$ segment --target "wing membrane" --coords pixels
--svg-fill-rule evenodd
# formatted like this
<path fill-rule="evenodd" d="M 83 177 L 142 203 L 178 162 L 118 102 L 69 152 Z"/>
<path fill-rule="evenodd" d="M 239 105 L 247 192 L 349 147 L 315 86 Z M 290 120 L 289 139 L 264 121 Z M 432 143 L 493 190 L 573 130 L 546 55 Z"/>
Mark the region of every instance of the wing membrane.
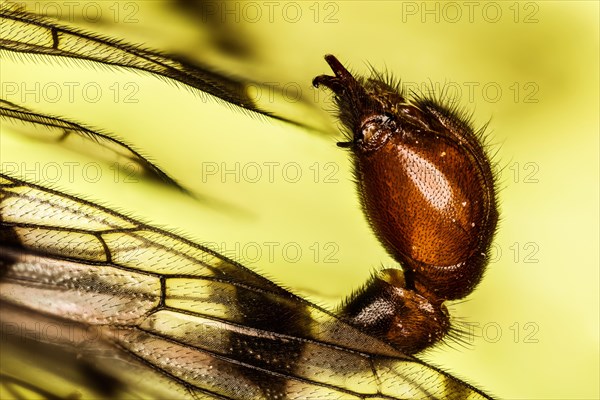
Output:
<path fill-rule="evenodd" d="M 249 84 L 257 84 L 241 78 L 228 77 L 197 64 L 174 55 L 166 55 L 118 40 L 89 33 L 59 24 L 54 21 L 20 10 L 16 7 L 5 4 L 0 6 L 0 51 L 4 51 L 13 56 L 18 55 L 31 57 L 40 56 L 55 56 L 67 61 L 99 63 L 106 66 L 128 68 L 145 72 L 183 84 L 187 88 L 197 89 L 198 95 L 205 96 L 207 93 L 215 97 L 216 101 L 223 100 L 235 107 L 299 125 L 299 123 L 273 114 L 259 108 L 245 92 Z"/>
<path fill-rule="evenodd" d="M 38 341 L 76 348 L 90 360 L 94 370 L 114 378 L 116 394 L 121 386 L 147 395 L 147 383 L 140 383 L 139 376 L 151 376 L 164 393 L 186 397 L 191 395 L 246 399 L 257 398 L 486 398 L 483 394 L 458 380 L 409 356 L 345 323 L 327 311 L 296 296 L 240 265 L 195 243 L 85 201 L 2 175 L 0 206 L 2 265 L 0 296 L 4 309 L 6 305 L 73 326 L 80 330 L 93 329 L 100 340 L 89 341 L 63 338 Z"/>

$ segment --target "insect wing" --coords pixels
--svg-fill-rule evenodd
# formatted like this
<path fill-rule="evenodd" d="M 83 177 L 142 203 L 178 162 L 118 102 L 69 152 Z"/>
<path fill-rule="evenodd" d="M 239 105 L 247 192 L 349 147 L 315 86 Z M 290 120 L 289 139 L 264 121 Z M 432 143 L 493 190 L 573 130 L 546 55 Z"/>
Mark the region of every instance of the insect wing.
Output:
<path fill-rule="evenodd" d="M 3 307 L 3 324 L 5 331 L 17 332 L 16 326 L 27 327 L 30 341 L 36 336 L 33 313 L 41 313 L 42 328 L 61 327 L 60 332 L 72 332 L 50 341 L 38 333 L 37 338 L 44 346 L 75 347 L 85 361 L 83 370 L 92 370 L 114 386 L 104 393 L 170 394 L 185 397 L 190 395 L 232 398 L 362 398 L 483 397 L 475 389 L 409 356 L 341 321 L 325 310 L 301 299 L 231 260 L 177 236 L 151 227 L 99 206 L 3 175 L 1 188 L 2 276 L 0 290 Z"/>
<path fill-rule="evenodd" d="M 205 99 L 214 97 L 228 103 L 229 107 L 253 115 L 277 119 L 317 131 L 329 126 L 315 116 L 319 111 L 304 99 L 296 103 L 292 109 L 303 110 L 300 117 L 288 107 L 280 88 L 276 90 L 264 83 L 240 76 L 228 76 L 213 67 L 206 66 L 186 56 L 162 53 L 86 31 L 25 10 L 9 3 L 2 3 L 0 7 L 0 20 L 2 27 L 0 39 L 0 51 L 17 58 L 58 57 L 62 62 L 73 63 L 98 63 L 109 68 L 124 68 L 148 73 L 190 90 Z M 263 105 L 248 93 L 257 88 L 279 98 L 276 105 L 270 100 Z M 311 120 L 310 124 L 306 123 L 307 118 Z"/>

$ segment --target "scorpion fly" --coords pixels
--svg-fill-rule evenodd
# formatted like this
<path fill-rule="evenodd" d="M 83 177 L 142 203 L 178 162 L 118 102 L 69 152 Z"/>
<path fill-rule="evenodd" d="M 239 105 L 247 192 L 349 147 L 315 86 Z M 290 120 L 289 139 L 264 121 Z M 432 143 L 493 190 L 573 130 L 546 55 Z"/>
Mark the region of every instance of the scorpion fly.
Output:
<path fill-rule="evenodd" d="M 250 399 L 321 399 L 490 398 L 486 393 L 413 355 L 441 340 L 450 328 L 445 301 L 464 297 L 479 283 L 497 218 L 493 181 L 488 159 L 469 125 L 450 110 L 423 99 L 408 100 L 389 83 L 352 76 L 334 56 L 326 57 L 335 76 L 321 75 L 313 83 L 335 92 L 341 120 L 350 136 L 339 145 L 352 151 L 362 207 L 378 239 L 404 269 L 384 269 L 334 311 L 310 302 L 215 250 L 102 205 L 3 170 L 0 176 L 0 318 L 2 325 L 1 390 L 2 398 L 118 398 L 127 397 Z M 39 59 L 52 57 L 145 72 L 217 98 L 232 108 L 298 125 L 260 108 L 244 95 L 244 83 L 172 56 L 78 30 L 15 8 L 3 7 L 0 50 L 3 57 Z M 2 99 L 0 113 L 4 121 L 17 122 L 89 141 L 138 165 L 139 170 L 187 194 L 187 188 L 116 136 L 71 119 L 53 115 Z M 38 329 L 52 329 L 55 335 L 37 335 Z"/>

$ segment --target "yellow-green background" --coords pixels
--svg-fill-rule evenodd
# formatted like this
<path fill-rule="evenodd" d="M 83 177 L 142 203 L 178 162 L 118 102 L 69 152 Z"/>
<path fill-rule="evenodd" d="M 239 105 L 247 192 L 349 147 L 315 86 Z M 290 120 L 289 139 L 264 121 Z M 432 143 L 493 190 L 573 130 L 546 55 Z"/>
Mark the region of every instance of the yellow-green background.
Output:
<path fill-rule="evenodd" d="M 261 245 L 263 258 L 248 265 L 313 300 L 331 307 L 368 277 L 374 267 L 394 264 L 377 243 L 363 219 L 354 190 L 348 155 L 335 146 L 335 123 L 319 110 L 332 108 L 324 95 L 309 88 L 313 76 L 329 72 L 322 56 L 331 52 L 357 73 L 368 73 L 368 63 L 416 85 L 455 83 L 462 89 L 459 103 L 472 112 L 477 127 L 489 121 L 489 145 L 502 172 L 499 179 L 501 220 L 494 247 L 497 255 L 478 289 L 464 302 L 451 306 L 453 314 L 469 322 L 502 330 L 495 342 L 492 329 L 469 341 L 469 346 L 444 346 L 427 353 L 424 358 L 501 398 L 599 398 L 598 156 L 598 2 L 492 2 L 493 7 L 474 1 L 472 19 L 465 3 L 340 1 L 293 3 L 303 14 L 295 24 L 281 14 L 286 3 L 276 2 L 272 22 L 262 1 L 253 3 L 264 15 L 256 20 L 244 2 L 228 5 L 240 18 L 227 14 L 207 29 L 189 12 L 179 13 L 165 2 L 117 2 L 122 12 L 136 12 L 128 22 L 122 13 L 115 25 L 107 8 L 115 2 L 99 2 L 109 20 L 75 19 L 75 25 L 152 47 L 182 53 L 227 72 L 278 85 L 299 84 L 306 102 L 284 103 L 286 114 L 298 116 L 331 133 L 323 134 L 245 116 L 204 101 L 196 94 L 147 75 L 87 66 L 69 66 L 48 61 L 2 59 L 2 82 L 59 82 L 98 82 L 107 92 L 109 85 L 134 83 L 139 90 L 133 104 L 104 95 L 97 104 L 78 98 L 51 103 L 28 98 L 28 107 L 73 119 L 120 135 L 197 193 L 211 199 L 203 203 L 147 182 L 113 184 L 108 168 L 99 183 L 86 183 L 77 175 L 74 183 L 64 179 L 52 185 L 174 230 L 202 242 L 227 243 L 217 249 L 236 258 L 235 243 Z M 292 184 L 276 174 L 272 183 L 264 178 L 257 183 L 201 177 L 202 165 L 207 162 L 247 165 L 253 162 L 299 163 L 304 178 Z M 89 156 L 46 143 L 24 140 L 3 128 L 0 153 L 3 169 L 7 162 L 91 162 Z M 289 263 L 278 253 L 270 260 L 264 242 L 297 243 L 303 251 L 301 262 Z M 322 252 L 315 263 L 309 248 L 315 241 L 321 247 L 332 241 L 339 250 L 333 263 L 325 263 Z M 325 163 L 334 163 L 336 183 L 314 182 L 311 167 L 317 161 L 323 170 Z M 247 56 L 228 54 L 214 45 L 216 40 L 226 40 L 244 42 Z M 481 89 L 486 85 L 503 90 L 497 101 L 485 96 Z M 501 18 L 493 23 L 494 13 L 482 15 L 483 6 L 501 9 Z M 272 104 L 263 92 L 264 108 L 281 107 L 281 99 Z M 527 252 L 538 249 L 531 263 L 524 262 Z M 515 242 L 521 251 L 515 261 Z M 455 9 L 464 13 L 456 21 Z M 423 14 L 423 6 L 435 13 Z M 468 87 L 475 87 L 471 98 Z"/>

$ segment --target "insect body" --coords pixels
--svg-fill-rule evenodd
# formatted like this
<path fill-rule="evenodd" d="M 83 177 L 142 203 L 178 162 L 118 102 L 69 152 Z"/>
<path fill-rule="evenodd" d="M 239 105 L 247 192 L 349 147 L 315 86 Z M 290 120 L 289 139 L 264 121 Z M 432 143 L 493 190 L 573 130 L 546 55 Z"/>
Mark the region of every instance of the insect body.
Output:
<path fill-rule="evenodd" d="M 350 141 L 338 144 L 352 151 L 359 194 L 366 216 L 374 232 L 391 255 L 403 266 L 404 270 L 386 270 L 376 277 L 348 303 L 344 312 L 353 322 L 375 333 L 385 336 L 404 351 L 411 353 L 422 350 L 441 339 L 451 327 L 443 301 L 462 298 L 473 290 L 482 277 L 498 217 L 495 200 L 495 188 L 490 163 L 477 136 L 467 123 L 453 111 L 432 100 L 418 99 L 408 101 L 399 89 L 376 77 L 370 79 L 354 78 L 333 55 L 325 57 L 336 76 L 321 75 L 314 79 L 314 86 L 326 86 L 334 92 L 341 122 L 350 134 Z M 364 312 L 366 306 L 372 313 Z"/>

